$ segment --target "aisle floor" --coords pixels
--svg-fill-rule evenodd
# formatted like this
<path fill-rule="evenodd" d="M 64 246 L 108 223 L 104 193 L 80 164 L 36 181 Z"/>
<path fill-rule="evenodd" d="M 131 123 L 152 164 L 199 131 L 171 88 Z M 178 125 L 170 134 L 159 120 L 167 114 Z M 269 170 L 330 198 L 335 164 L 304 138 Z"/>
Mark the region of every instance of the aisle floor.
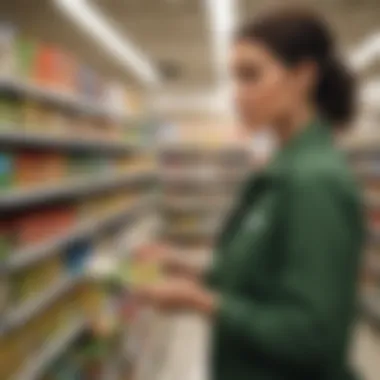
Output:
<path fill-rule="evenodd" d="M 164 334 L 164 338 L 167 342 L 163 348 L 166 353 L 160 352 L 161 359 L 159 368 L 150 368 L 150 370 L 145 372 L 144 376 L 139 377 L 137 380 L 207 380 L 207 366 L 208 338 L 209 330 L 206 321 L 198 316 L 192 315 L 183 315 L 166 317 L 166 325 L 168 333 Z M 380 380 L 380 333 L 376 333 L 371 327 L 362 322 L 357 328 L 354 333 L 352 356 L 352 360 L 356 368 L 358 368 L 362 376 L 363 380 Z M 163 336 L 161 333 L 161 340 Z"/>

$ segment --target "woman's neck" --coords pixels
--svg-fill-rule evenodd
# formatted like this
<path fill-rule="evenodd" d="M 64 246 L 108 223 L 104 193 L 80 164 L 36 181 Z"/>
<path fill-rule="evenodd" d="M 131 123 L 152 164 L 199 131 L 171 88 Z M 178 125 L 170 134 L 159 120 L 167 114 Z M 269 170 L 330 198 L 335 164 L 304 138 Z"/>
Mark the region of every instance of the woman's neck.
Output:
<path fill-rule="evenodd" d="M 285 119 L 282 120 L 277 123 L 275 130 L 280 146 L 284 146 L 285 145 L 296 136 L 310 124 L 315 119 L 317 114 L 315 110 L 310 107 L 306 107 L 299 110 Z"/>

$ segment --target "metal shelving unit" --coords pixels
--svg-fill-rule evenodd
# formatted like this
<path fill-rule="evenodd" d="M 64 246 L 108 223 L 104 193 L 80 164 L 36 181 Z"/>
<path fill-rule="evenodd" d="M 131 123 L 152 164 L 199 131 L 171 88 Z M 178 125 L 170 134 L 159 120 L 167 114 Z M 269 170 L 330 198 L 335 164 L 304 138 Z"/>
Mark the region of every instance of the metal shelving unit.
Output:
<path fill-rule="evenodd" d="M 64 108 L 75 112 L 87 114 L 98 117 L 114 119 L 122 121 L 128 121 L 128 117 L 121 111 L 105 106 L 100 102 L 84 98 L 79 96 L 49 88 L 45 88 L 35 84 L 22 81 L 12 78 L 4 77 L 0 79 L 0 91 L 14 94 L 23 97 L 27 97 L 45 103 L 54 105 L 60 108 Z"/>
<path fill-rule="evenodd" d="M 71 290 L 77 283 L 79 279 L 76 277 L 67 275 L 57 280 L 55 284 L 40 293 L 37 294 L 30 299 L 15 307 L 6 313 L 2 321 L 2 325 L 0 331 L 1 335 L 7 334 L 12 330 L 17 328 L 25 324 L 29 320 L 40 313 L 49 306 L 56 300 L 64 294 Z"/>
<path fill-rule="evenodd" d="M 39 380 L 48 366 L 64 352 L 86 328 L 86 322 L 81 319 L 73 322 L 64 329 L 49 339 L 32 357 L 28 358 L 23 366 L 16 375 L 13 376 L 11 380 Z"/>
<path fill-rule="evenodd" d="M 352 165 L 358 177 L 364 185 L 365 192 L 363 201 L 366 206 L 368 212 L 370 212 L 380 208 L 380 194 L 378 188 L 372 188 L 370 183 L 376 181 L 380 181 L 380 140 L 373 138 L 370 139 L 358 138 L 345 143 L 342 147 Z M 380 326 L 380 231 L 376 226 L 369 223 L 367 246 L 367 252 L 364 269 L 373 282 L 370 286 L 366 285 L 363 290 L 359 302 L 359 307 L 363 315 L 375 324 Z"/>
<path fill-rule="evenodd" d="M 155 174 L 152 169 L 131 169 L 126 173 L 121 173 L 115 168 L 118 158 L 139 158 L 149 153 L 144 145 L 132 142 L 117 142 L 63 135 L 23 132 L 23 125 L 1 123 L 0 128 L 0 149 L 4 152 L 25 150 L 58 152 L 63 155 L 78 154 L 97 156 L 101 155 L 113 160 L 109 172 L 101 172 L 91 176 L 74 177 L 70 182 L 52 183 L 41 183 L 39 187 L 24 189 L 12 189 L 0 192 L 0 212 L 5 218 L 16 219 L 29 210 L 37 210 L 42 207 L 69 202 L 75 204 L 92 196 L 119 194 L 119 190 L 128 192 L 137 197 L 131 204 L 107 214 L 100 210 L 98 220 L 86 220 L 78 216 L 77 225 L 36 245 L 27 246 L 9 254 L 0 264 L 0 280 L 13 281 L 13 274 L 30 267 L 56 255 L 63 255 L 67 249 L 75 243 L 96 239 L 102 242 L 116 235 L 124 225 L 127 229 L 140 216 L 151 210 L 156 201 L 149 189 L 155 182 Z M 0 93 L 15 99 L 28 100 L 57 109 L 75 116 L 89 116 L 102 121 L 109 120 L 129 130 L 137 128 L 137 120 L 127 116 L 124 112 L 90 99 L 10 78 L 0 77 Z M 63 270 L 52 284 L 41 289 L 37 288 L 25 301 L 17 304 L 8 304 L 0 317 L 0 338 L 12 338 L 18 334 L 20 328 L 29 326 L 31 321 L 38 321 L 54 306 L 87 278 L 87 269 L 75 274 L 62 266 Z M 77 318 L 52 336 L 33 338 L 33 343 L 36 347 L 30 348 L 20 368 L 10 368 L 12 372 L 17 371 L 10 380 L 39 380 L 52 363 L 63 354 L 87 326 L 80 307 L 76 312 Z M 43 345 L 38 345 L 41 338 L 47 339 Z M 128 203 L 129 193 L 125 195 Z M 12 281 L 6 284 L 12 286 Z M 95 255 L 95 250 L 90 253 Z"/>
<path fill-rule="evenodd" d="M 85 153 L 102 154 L 112 156 L 121 156 L 138 154 L 143 152 L 144 148 L 140 146 L 132 144 L 113 142 L 106 142 L 98 140 L 84 139 L 74 139 L 61 136 L 49 135 L 38 133 L 25 133 L 21 131 L 12 132 L 12 131 L 7 132 L 7 130 L 13 130 L 11 126 L 5 127 L 1 125 L 0 140 L 0 148 L 22 148 L 37 149 L 65 151 L 73 153 Z"/>
<path fill-rule="evenodd" d="M 86 239 L 106 231 L 121 223 L 125 224 L 132 221 L 140 214 L 150 207 L 153 198 L 150 195 L 137 200 L 136 202 L 122 210 L 100 220 L 83 222 L 83 223 L 66 232 L 65 234 L 49 240 L 41 244 L 23 249 L 13 253 L 10 258 L 6 260 L 0 268 L 3 272 L 17 270 L 53 255 L 70 245 L 80 240 Z"/>
<path fill-rule="evenodd" d="M 99 178 L 92 180 L 89 178 L 82 179 L 71 184 L 59 184 L 40 189 L 31 190 L 29 189 L 13 191 L 5 194 L 0 195 L 0 212 L 13 212 L 27 208 L 70 199 L 84 197 L 97 194 L 119 188 L 126 185 L 137 186 L 144 184 L 151 183 L 154 178 L 152 171 L 138 171 L 138 172 L 120 175 L 121 174 L 110 174 L 104 175 Z"/>

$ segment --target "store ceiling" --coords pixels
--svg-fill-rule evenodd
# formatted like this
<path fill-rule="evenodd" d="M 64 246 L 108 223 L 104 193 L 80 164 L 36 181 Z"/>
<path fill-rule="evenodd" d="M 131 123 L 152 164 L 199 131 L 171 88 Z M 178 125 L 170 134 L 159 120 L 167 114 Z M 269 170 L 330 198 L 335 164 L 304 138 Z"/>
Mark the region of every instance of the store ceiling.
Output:
<path fill-rule="evenodd" d="M 165 89 L 184 91 L 209 88 L 215 84 L 216 77 L 211 52 L 211 38 L 203 0 L 88 0 L 94 2 L 120 32 L 132 40 L 149 58 L 156 67 L 163 68 L 170 78 L 165 81 Z M 13 0 L 0 2 L 0 17 L 5 20 L 11 20 L 27 32 L 45 40 L 56 42 L 66 47 L 107 75 L 124 79 L 129 82 L 136 83 L 135 78 L 104 52 L 98 44 L 85 34 L 59 11 L 52 0 Z M 363 39 L 376 31 L 380 31 L 380 8 L 377 0 L 303 0 L 321 9 L 332 22 L 346 50 L 359 44 Z M 264 0 L 240 0 L 238 9 L 240 16 L 252 17 L 262 5 L 268 2 Z M 380 73 L 380 62 L 371 66 L 366 75 L 372 76 Z"/>

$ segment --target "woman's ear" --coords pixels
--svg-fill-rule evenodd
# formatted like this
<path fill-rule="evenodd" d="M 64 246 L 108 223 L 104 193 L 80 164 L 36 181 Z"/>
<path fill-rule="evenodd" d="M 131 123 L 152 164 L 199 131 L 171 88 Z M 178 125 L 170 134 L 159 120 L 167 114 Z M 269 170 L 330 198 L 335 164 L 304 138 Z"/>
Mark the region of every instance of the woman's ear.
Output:
<path fill-rule="evenodd" d="M 319 80 L 320 75 L 318 65 L 315 61 L 311 60 L 304 60 L 297 64 L 294 68 L 294 80 L 300 94 L 304 97 L 308 98 L 315 93 L 315 89 Z"/>

